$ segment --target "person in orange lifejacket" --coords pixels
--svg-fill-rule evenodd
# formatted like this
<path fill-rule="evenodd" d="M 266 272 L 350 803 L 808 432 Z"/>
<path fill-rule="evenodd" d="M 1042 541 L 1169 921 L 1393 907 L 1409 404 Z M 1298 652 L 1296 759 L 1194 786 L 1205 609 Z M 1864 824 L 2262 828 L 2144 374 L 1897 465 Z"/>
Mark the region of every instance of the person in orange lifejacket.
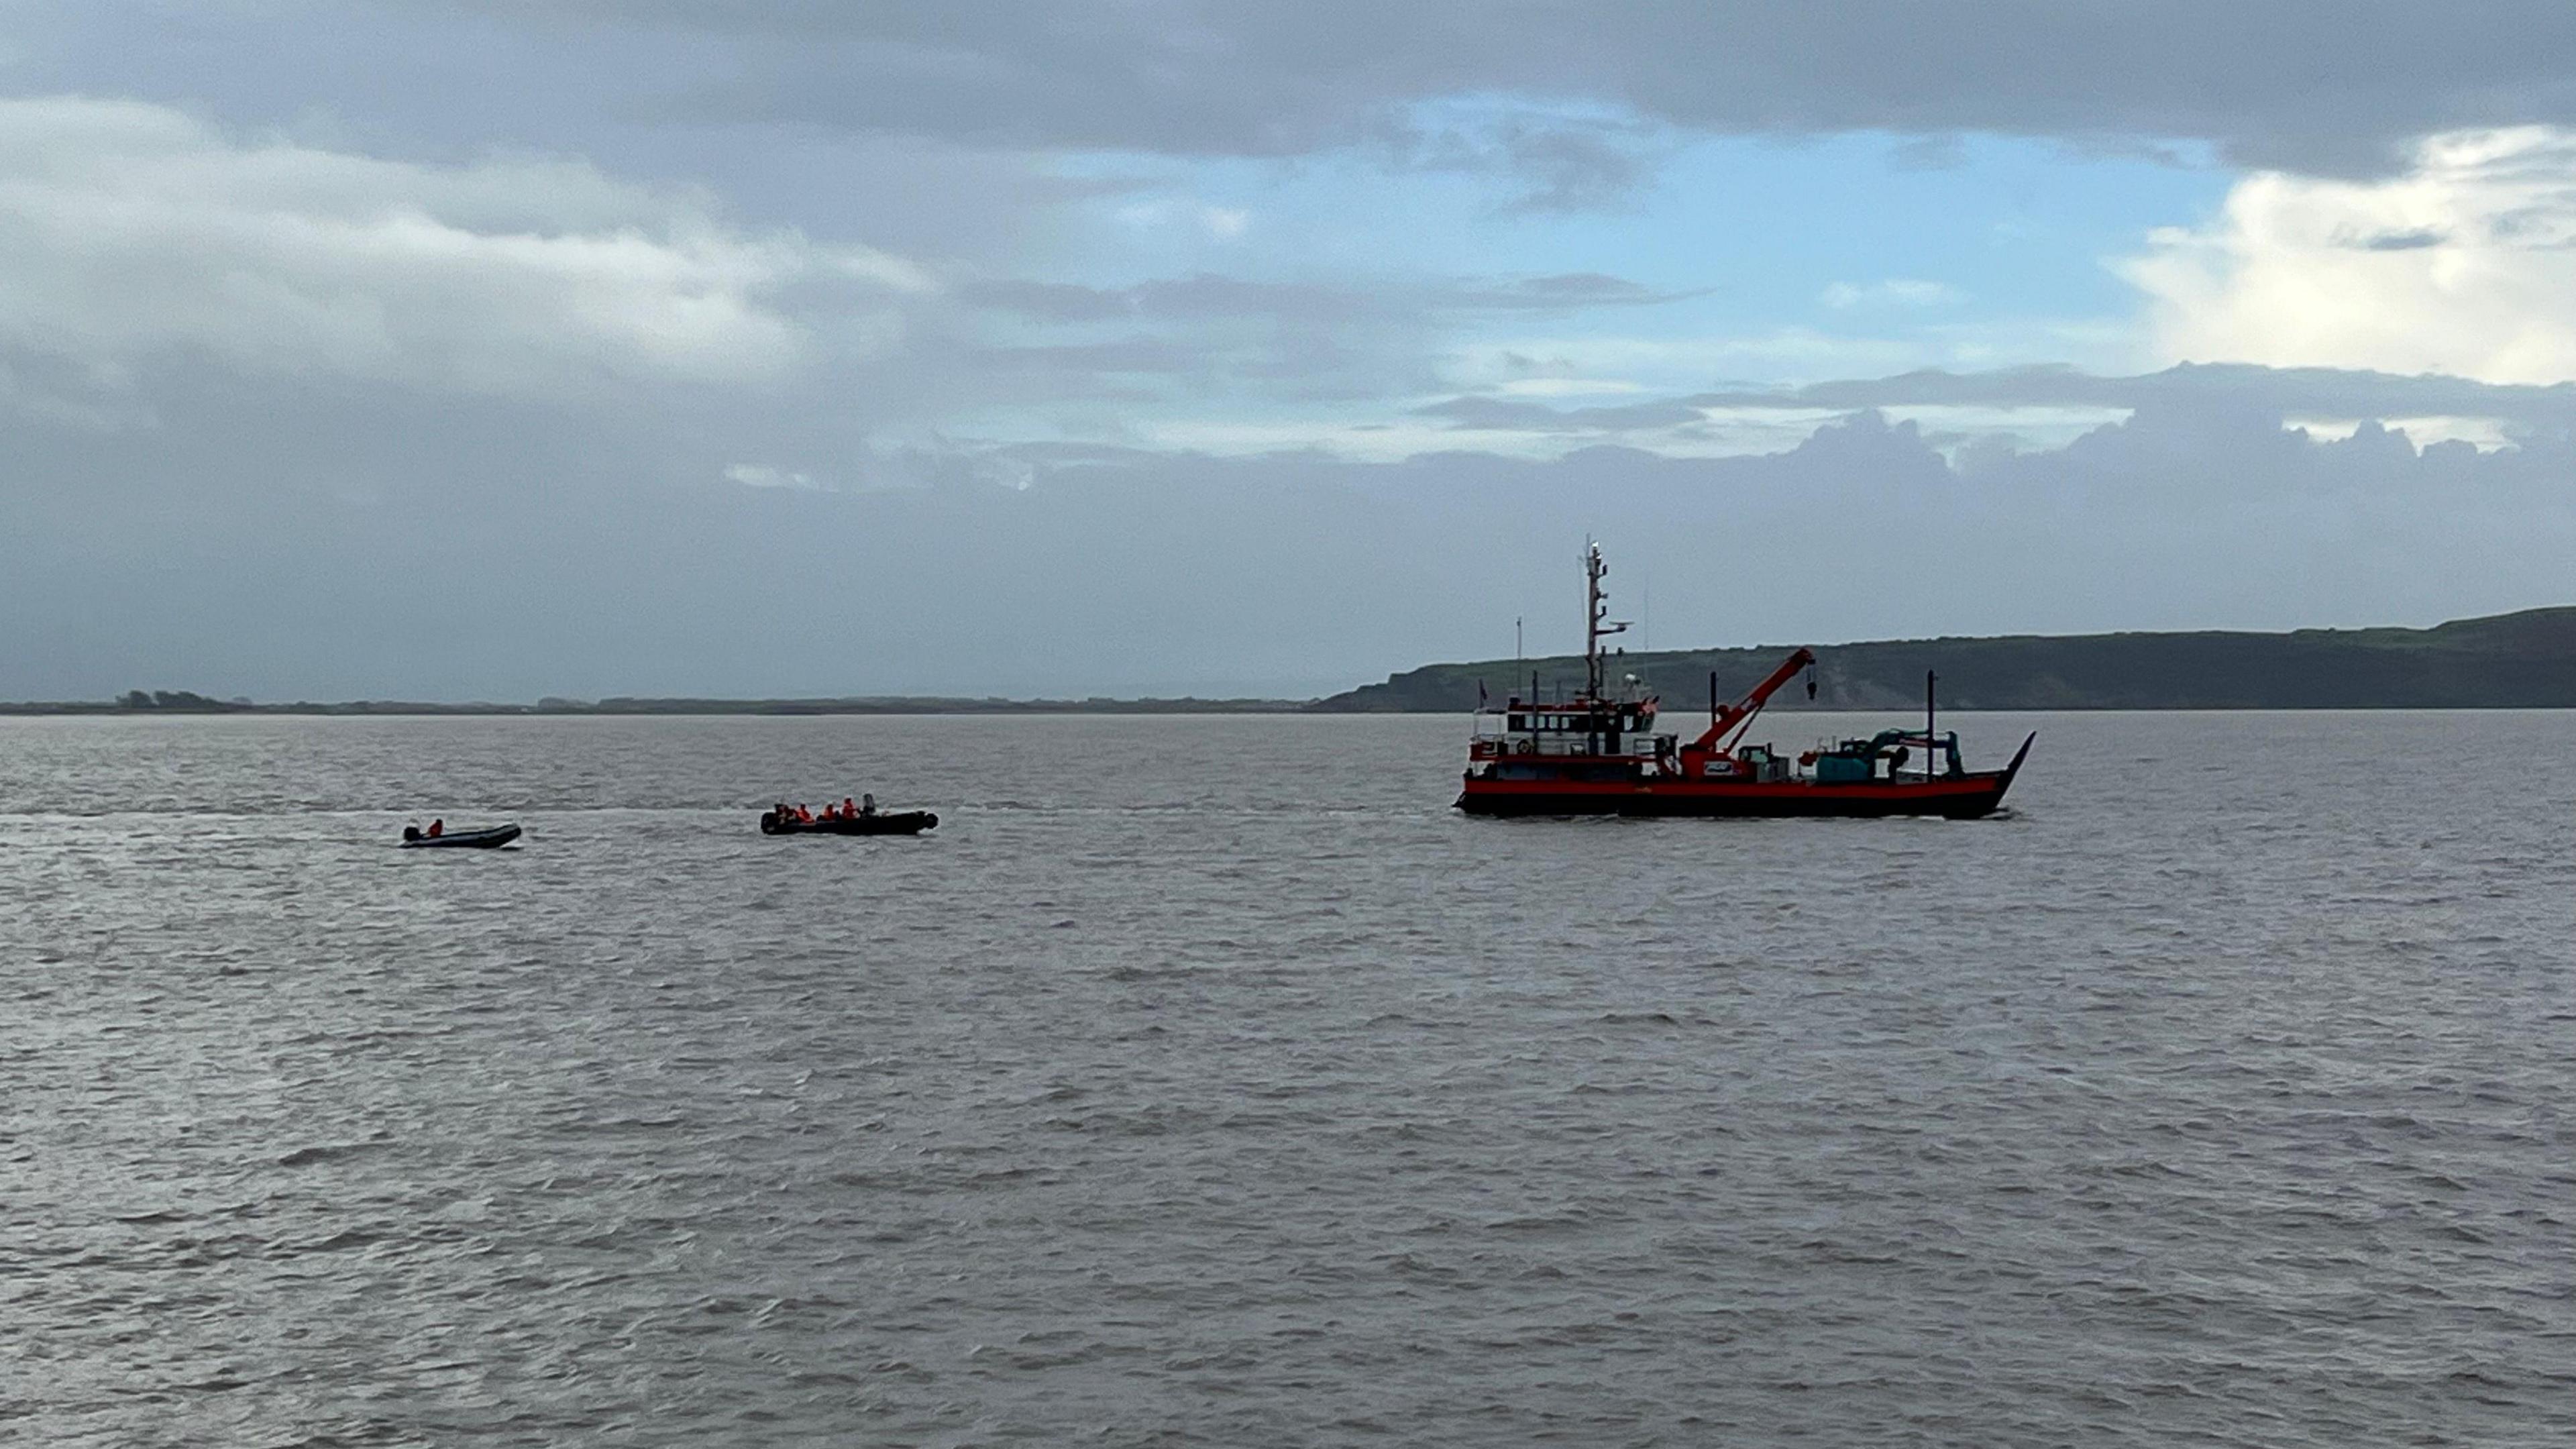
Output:
<path fill-rule="evenodd" d="M 800 823 L 811 824 L 814 818 L 809 808 L 800 803 L 797 808 L 797 816 Z"/>
<path fill-rule="evenodd" d="M 433 819 L 426 832 L 427 838 L 439 838 L 443 833 L 443 819 Z"/>
<path fill-rule="evenodd" d="M 857 805 L 846 796 L 841 805 L 842 818 L 847 819 L 855 818 L 859 812 Z"/>

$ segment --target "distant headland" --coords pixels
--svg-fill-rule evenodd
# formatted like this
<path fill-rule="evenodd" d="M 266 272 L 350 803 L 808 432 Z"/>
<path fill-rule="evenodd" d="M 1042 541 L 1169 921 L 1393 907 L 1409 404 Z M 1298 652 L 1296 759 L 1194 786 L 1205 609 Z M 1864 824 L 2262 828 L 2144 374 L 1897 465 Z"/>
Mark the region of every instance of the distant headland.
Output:
<path fill-rule="evenodd" d="M 2424 708 L 2576 708 L 2576 606 L 2454 621 L 2426 629 L 2301 630 L 2289 633 L 2183 632 L 1877 641 L 1821 646 L 1814 704 L 1787 690 L 1773 708 L 1874 710 L 1918 707 L 1927 670 L 1938 670 L 1943 705 L 1953 709 L 2068 710 Z M 1583 683 L 1581 656 L 1427 665 L 1311 704 L 1320 711 L 1466 711 L 1477 707 L 1480 685 L 1494 701 L 1515 693 L 1571 691 Z M 1704 697 L 1710 671 L 1730 698 L 1789 652 L 1785 646 L 1625 654 L 1614 665 L 1674 703 L 1695 704 Z"/>
<path fill-rule="evenodd" d="M 1943 704 L 1965 710 L 2576 708 L 2576 606 L 2454 621 L 2427 629 L 2381 628 L 2264 633 L 2220 631 L 1890 640 L 1820 646 L 1816 701 L 1783 698 L 1774 708 L 1901 710 L 1919 705 L 1925 670 L 1939 671 Z M 543 698 L 533 704 L 382 701 L 259 703 L 182 691 L 131 691 L 113 700 L 0 704 L 0 715 L 171 714 L 638 716 L 642 715 L 1209 714 L 1464 712 L 1515 693 L 1567 691 L 1581 686 L 1583 659 L 1568 655 L 1427 665 L 1323 699 L 1238 698 L 1030 699 L 888 696 L 739 699 L 676 697 Z M 1730 697 L 1776 664 L 1789 645 L 1622 654 L 1614 667 L 1679 706 L 1700 701 L 1712 670 Z"/>

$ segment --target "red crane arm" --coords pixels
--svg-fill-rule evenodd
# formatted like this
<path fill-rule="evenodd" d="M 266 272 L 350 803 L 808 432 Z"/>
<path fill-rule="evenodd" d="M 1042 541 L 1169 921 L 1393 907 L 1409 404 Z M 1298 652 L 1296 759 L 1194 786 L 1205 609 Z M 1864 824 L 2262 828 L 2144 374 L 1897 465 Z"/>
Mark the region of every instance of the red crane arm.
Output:
<path fill-rule="evenodd" d="M 1739 700 L 1718 710 L 1708 730 L 1693 743 L 1692 749 L 1702 751 L 1716 749 L 1723 738 L 1760 711 L 1774 693 L 1816 660 L 1812 651 L 1802 647 L 1795 651 L 1765 679 Z"/>

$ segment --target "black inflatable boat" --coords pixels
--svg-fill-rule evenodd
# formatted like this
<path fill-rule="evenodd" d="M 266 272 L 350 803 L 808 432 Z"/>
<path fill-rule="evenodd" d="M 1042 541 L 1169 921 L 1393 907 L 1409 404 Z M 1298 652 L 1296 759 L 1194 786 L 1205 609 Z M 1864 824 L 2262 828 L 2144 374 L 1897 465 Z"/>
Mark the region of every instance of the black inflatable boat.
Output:
<path fill-rule="evenodd" d="M 933 828 L 939 823 L 936 814 L 924 811 L 881 812 L 807 821 L 765 810 L 759 818 L 759 828 L 763 834 L 912 835 Z"/>
<path fill-rule="evenodd" d="M 404 827 L 402 844 L 403 848 L 495 848 L 506 845 L 520 837 L 523 831 L 517 824 L 505 824 L 476 830 L 444 830 L 439 835 L 431 836 L 412 826 Z"/>

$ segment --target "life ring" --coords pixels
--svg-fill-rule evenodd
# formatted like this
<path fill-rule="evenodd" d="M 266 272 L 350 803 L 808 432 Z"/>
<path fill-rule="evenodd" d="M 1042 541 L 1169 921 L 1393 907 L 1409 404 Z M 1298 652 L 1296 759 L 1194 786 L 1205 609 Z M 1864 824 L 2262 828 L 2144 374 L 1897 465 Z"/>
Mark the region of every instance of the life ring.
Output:
<path fill-rule="evenodd" d="M 1517 741 L 1514 747 L 1516 753 L 1525 754 L 1535 753 L 1535 742 L 1530 740 Z"/>

